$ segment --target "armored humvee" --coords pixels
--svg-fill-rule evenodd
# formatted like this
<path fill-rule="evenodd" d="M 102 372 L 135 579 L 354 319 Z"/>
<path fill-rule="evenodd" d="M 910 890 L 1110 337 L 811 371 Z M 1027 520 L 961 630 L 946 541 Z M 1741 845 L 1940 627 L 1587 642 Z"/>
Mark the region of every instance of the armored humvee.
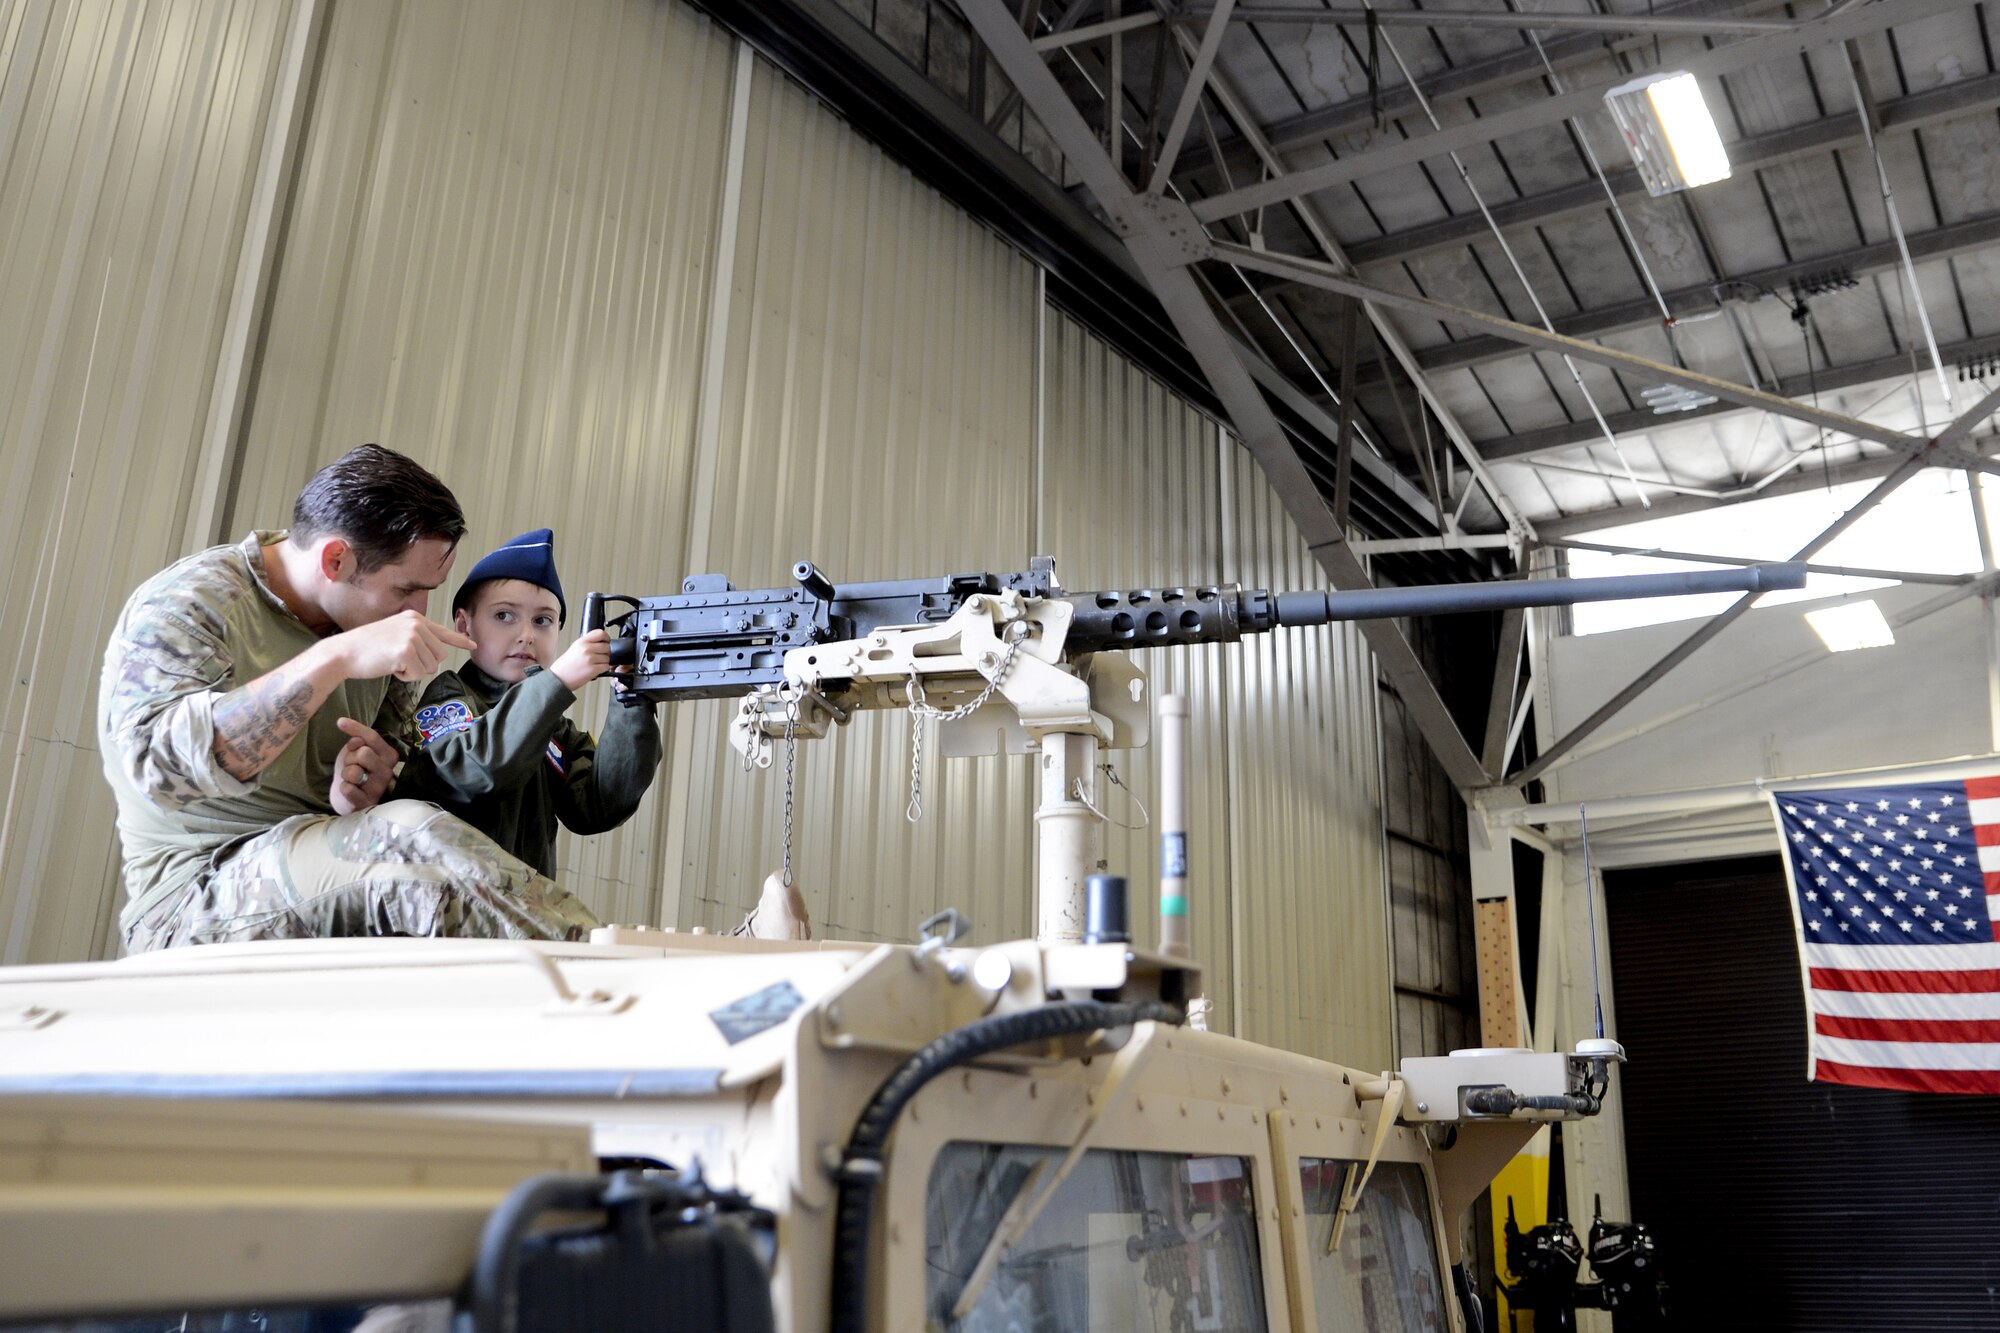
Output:
<path fill-rule="evenodd" d="M 947 754 L 1000 744 L 1040 756 L 1039 939 L 971 948 L 946 913 L 909 946 L 609 926 L 578 943 L 363 938 L 210 945 L 99 963 L 0 968 L 0 1322 L 66 1329 L 310 1331 L 389 1328 L 978 1331 L 1462 1330 L 1475 1315 L 1460 1254 L 1460 1217 L 1540 1124 L 1595 1114 L 1623 1051 L 1601 1039 L 1564 1054 L 1487 1049 L 1405 1059 L 1394 1072 L 1344 1067 L 1202 1030 L 1199 966 L 1187 955 L 1176 786 L 1163 801 L 1163 949 L 1126 938 L 1122 881 L 1093 873 L 1095 748 L 1142 742 L 1153 721 L 1142 678 L 1113 648 L 1189 642 L 1344 616 L 1459 607 L 1463 590 L 1398 590 L 1396 604 L 1212 588 L 1063 594 L 1047 561 L 1022 574 L 837 587 L 803 564 L 794 590 L 741 591 L 701 578 L 672 598 L 637 599 L 616 626 L 632 690 L 648 698 L 742 696 L 732 739 L 753 764 L 873 707 L 911 707 L 942 726 Z M 1688 591 L 1690 578 L 1742 589 L 1797 583 L 1797 568 L 1639 581 L 1650 591 Z M 1543 581 L 1502 586 L 1518 604 L 1573 600 L 1593 588 Z M 1171 705 L 1162 743 L 1180 744 Z"/>

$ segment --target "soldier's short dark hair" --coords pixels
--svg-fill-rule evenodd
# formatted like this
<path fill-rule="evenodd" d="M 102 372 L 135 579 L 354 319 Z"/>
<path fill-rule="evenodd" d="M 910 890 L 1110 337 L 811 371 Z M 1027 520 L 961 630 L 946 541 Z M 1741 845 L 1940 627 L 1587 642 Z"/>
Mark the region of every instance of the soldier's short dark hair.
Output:
<path fill-rule="evenodd" d="M 457 499 L 442 481 L 407 456 L 371 443 L 354 448 L 315 474 L 296 497 L 290 539 L 302 545 L 330 535 L 344 539 L 355 552 L 359 573 L 368 573 L 396 560 L 414 543 L 431 537 L 457 544 L 467 526 Z"/>

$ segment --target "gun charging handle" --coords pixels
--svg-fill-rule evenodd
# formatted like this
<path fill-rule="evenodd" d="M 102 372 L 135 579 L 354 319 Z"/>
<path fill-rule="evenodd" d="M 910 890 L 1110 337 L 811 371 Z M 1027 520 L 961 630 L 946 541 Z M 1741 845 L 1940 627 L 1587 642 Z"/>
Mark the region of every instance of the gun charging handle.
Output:
<path fill-rule="evenodd" d="M 799 560 L 792 568 L 793 577 L 803 590 L 820 602 L 830 602 L 835 599 L 836 590 L 830 579 L 811 560 Z"/>
<path fill-rule="evenodd" d="M 605 603 L 614 601 L 629 605 L 636 610 L 639 604 L 635 598 L 592 591 L 586 594 L 580 632 L 587 634 L 595 630 L 610 629 L 609 658 L 614 668 L 635 666 L 637 659 L 636 628 L 628 617 L 620 617 L 625 622 L 613 630 L 607 620 Z M 616 690 L 616 697 L 622 702 L 630 704 L 641 702 L 640 697 L 628 690 Z"/>

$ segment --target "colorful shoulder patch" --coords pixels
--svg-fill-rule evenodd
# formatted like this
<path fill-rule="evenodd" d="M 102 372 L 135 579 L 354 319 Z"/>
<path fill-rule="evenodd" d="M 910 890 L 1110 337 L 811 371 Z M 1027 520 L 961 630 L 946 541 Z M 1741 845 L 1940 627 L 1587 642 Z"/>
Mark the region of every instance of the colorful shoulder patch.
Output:
<path fill-rule="evenodd" d="M 546 752 L 548 760 L 559 776 L 567 776 L 566 763 L 564 754 L 561 745 L 552 737 L 548 742 Z"/>
<path fill-rule="evenodd" d="M 454 732 L 468 729 L 473 725 L 474 719 L 465 703 L 459 700 L 449 700 L 442 703 L 421 708 L 417 712 L 415 721 L 423 744 L 427 746 L 436 739 Z"/>

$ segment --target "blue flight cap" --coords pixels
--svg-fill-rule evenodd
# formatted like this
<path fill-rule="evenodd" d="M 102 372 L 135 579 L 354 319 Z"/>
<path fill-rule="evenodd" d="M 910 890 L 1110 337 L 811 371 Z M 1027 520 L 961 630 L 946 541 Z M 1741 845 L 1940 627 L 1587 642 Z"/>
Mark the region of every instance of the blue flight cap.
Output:
<path fill-rule="evenodd" d="M 453 613 L 470 608 L 474 591 L 484 582 L 500 579 L 518 579 L 546 589 L 556 596 L 559 606 L 559 622 L 566 619 L 566 602 L 553 557 L 553 534 L 550 528 L 542 528 L 522 534 L 480 559 L 469 572 L 465 581 L 454 596 L 452 606 Z"/>

